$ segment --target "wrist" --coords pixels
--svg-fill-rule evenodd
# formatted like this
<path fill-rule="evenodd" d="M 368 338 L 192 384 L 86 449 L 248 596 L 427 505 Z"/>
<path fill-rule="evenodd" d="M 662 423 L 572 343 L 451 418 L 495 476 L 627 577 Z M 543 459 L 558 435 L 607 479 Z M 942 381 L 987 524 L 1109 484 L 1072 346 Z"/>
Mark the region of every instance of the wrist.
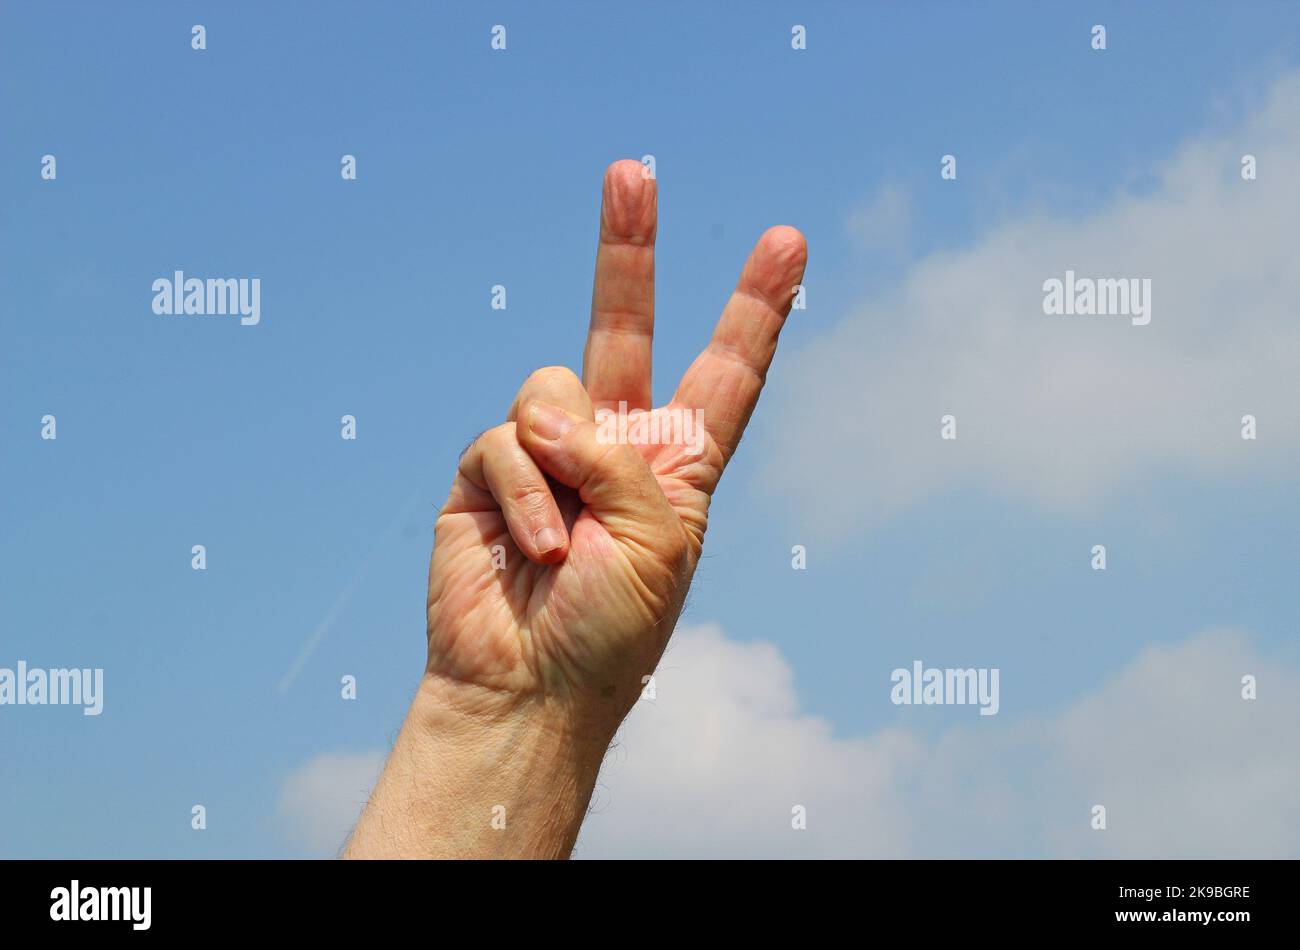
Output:
<path fill-rule="evenodd" d="M 564 761 L 598 768 L 622 718 L 611 715 L 594 716 L 576 713 L 571 706 L 553 697 L 534 693 L 514 693 L 454 680 L 427 672 L 422 678 L 406 720 L 415 737 L 434 745 L 452 742 L 461 747 L 479 749 L 485 757 L 507 755 L 514 769 L 534 770 L 543 762 Z"/>
<path fill-rule="evenodd" d="M 566 857 L 573 845 L 617 722 L 581 720 L 551 697 L 501 692 L 428 674 L 422 680 L 381 778 L 347 849 L 348 857 Z"/>

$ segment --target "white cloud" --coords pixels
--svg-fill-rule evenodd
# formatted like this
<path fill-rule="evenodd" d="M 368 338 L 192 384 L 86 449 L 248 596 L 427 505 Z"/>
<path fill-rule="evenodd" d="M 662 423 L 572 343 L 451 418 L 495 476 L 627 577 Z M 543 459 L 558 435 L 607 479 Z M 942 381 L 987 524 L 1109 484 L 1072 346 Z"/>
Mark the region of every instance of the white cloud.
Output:
<path fill-rule="evenodd" d="M 730 642 L 715 626 L 680 629 L 656 677 L 658 698 L 636 707 L 603 774 L 596 807 L 580 840 L 578 856 L 1113 856 L 1294 856 L 1300 853 L 1300 764 L 1293 752 L 1300 723 L 1300 675 L 1265 661 L 1239 631 L 1214 629 L 1176 645 L 1149 647 L 1093 693 L 1045 720 L 1012 722 L 1000 714 L 926 740 L 894 728 L 859 738 L 836 738 L 825 720 L 799 713 L 789 666 L 771 645 Z M 1239 696 L 1244 672 L 1259 677 L 1259 699 L 1249 702 Z M 790 807 L 800 803 L 808 809 L 808 831 L 790 829 Z M 1094 803 L 1107 806 L 1108 829 L 1099 833 L 1088 826 Z"/>
<path fill-rule="evenodd" d="M 770 455 L 764 481 L 809 531 L 841 537 L 937 494 L 974 484 L 991 493 L 1055 508 L 1090 506 L 1139 479 L 1187 472 L 1199 477 L 1239 471 L 1285 473 L 1300 459 L 1300 404 L 1294 397 L 1294 381 L 1300 373 L 1300 268 L 1295 265 L 1294 222 L 1300 218 L 1300 75 L 1289 75 L 1275 83 L 1265 104 L 1231 132 L 1188 143 L 1153 173 L 1160 184 L 1141 195 L 1121 194 L 1096 214 L 1078 218 L 1031 215 L 998 226 L 969 249 L 931 256 L 910 268 L 890 295 L 871 301 L 803 351 L 783 357 L 763 409 L 782 451 Z M 1045 316 L 1042 283 L 1071 269 L 1080 276 L 1151 278 L 1154 314 L 1149 326 L 1134 326 L 1124 317 Z M 938 420 L 948 412 L 958 418 L 958 440 L 941 441 Z M 1240 418 L 1248 412 L 1259 419 L 1259 441 L 1240 439 Z M 1258 159 L 1258 180 L 1241 180 L 1241 157 L 1248 152 Z M 836 506 L 820 503 L 831 492 Z"/>
<path fill-rule="evenodd" d="M 791 669 L 774 645 L 729 641 L 716 625 L 679 628 L 656 675 L 657 699 L 638 703 L 609 755 L 575 857 L 1300 857 L 1300 761 L 1295 752 L 1300 726 L 1300 673 L 1258 654 L 1241 630 L 1211 629 L 1178 644 L 1149 646 L 1092 692 L 1045 719 L 979 718 L 929 739 L 906 729 L 886 728 L 861 737 L 837 737 L 826 720 L 800 712 Z M 382 762 L 381 753 L 320 755 L 293 772 L 283 785 L 280 813 L 294 839 L 311 855 L 336 855 L 357 817 Z M 1240 678 L 1248 672 L 1258 678 L 1258 699 L 1242 700 Z M 1090 829 L 1091 807 L 1105 805 L 1109 827 L 1101 832 Z M 808 830 L 791 829 L 791 807 L 807 808 Z M 863 687 L 889 692 L 887 675 Z"/>
<path fill-rule="evenodd" d="M 608 757 L 577 856 L 831 856 L 867 846 L 876 854 L 903 854 L 908 839 L 901 783 L 920 760 L 921 743 L 900 732 L 886 729 L 867 738 L 837 739 L 827 721 L 799 712 L 791 668 L 772 644 L 741 644 L 725 638 L 717 626 L 680 627 L 655 675 L 658 699 L 639 701 Z M 803 804 L 809 812 L 809 829 L 803 832 L 791 831 L 791 808 Z M 849 828 L 829 819 L 832 814 L 849 817 Z M 864 822 L 874 825 L 870 836 L 864 834 Z"/>
<path fill-rule="evenodd" d="M 384 760 L 384 755 L 377 751 L 356 753 L 327 753 L 314 757 L 291 772 L 282 783 L 278 813 L 289 838 L 312 857 L 333 857 L 340 851 L 367 800 Z"/>

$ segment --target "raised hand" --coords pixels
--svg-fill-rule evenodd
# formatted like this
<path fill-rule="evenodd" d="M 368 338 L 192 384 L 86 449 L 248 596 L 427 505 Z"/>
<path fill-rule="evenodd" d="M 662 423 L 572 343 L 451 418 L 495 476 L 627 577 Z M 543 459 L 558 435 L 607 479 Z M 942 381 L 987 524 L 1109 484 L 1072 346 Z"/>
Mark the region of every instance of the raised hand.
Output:
<path fill-rule="evenodd" d="M 765 231 L 752 251 L 708 345 L 689 368 L 668 405 L 653 409 L 651 386 L 657 186 L 634 161 L 620 161 L 606 170 L 590 321 L 582 380 L 563 367 L 539 369 L 520 388 L 503 424 L 485 432 L 466 451 L 436 527 L 428 594 L 428 662 L 424 684 L 412 712 L 422 735 L 430 728 L 454 735 L 453 745 L 480 740 L 483 756 L 511 756 L 496 768 L 480 757 L 467 771 L 498 778 L 487 799 L 514 797 L 514 807 L 533 815 L 525 832 L 485 840 L 502 854 L 567 854 L 589 797 L 601 755 L 661 656 L 681 610 L 703 543 L 710 500 L 754 410 L 806 261 L 806 242 L 796 229 L 781 226 Z M 417 853 L 480 854 L 483 841 L 471 830 L 463 837 L 456 828 L 446 848 L 418 841 Z M 458 798 L 444 810 L 472 816 L 478 791 L 433 783 L 436 793 Z M 366 817 L 404 792 L 391 761 Z M 349 852 L 362 857 L 380 837 L 376 821 L 360 824 Z M 431 757 L 412 744 L 407 772 Z M 467 723 L 478 723 L 488 738 L 468 739 Z M 438 769 L 459 756 L 445 745 Z M 536 779 L 547 772 L 555 789 Z M 539 751 L 550 761 L 539 769 Z"/>
<path fill-rule="evenodd" d="M 620 442 L 616 414 L 650 410 L 657 188 L 637 162 L 622 161 L 607 170 L 583 381 L 560 366 L 539 370 L 526 381 L 511 405 L 507 422 L 483 434 L 465 453 L 447 503 L 438 519 L 429 588 L 429 674 L 452 681 L 567 704 L 578 718 L 620 721 L 658 661 L 677 619 L 704 539 L 710 498 L 757 402 L 795 287 L 802 279 L 806 253 L 803 237 L 791 227 L 774 227 L 760 238 L 708 346 L 688 371 L 671 401 L 631 428 L 660 438 L 653 444 Z"/>

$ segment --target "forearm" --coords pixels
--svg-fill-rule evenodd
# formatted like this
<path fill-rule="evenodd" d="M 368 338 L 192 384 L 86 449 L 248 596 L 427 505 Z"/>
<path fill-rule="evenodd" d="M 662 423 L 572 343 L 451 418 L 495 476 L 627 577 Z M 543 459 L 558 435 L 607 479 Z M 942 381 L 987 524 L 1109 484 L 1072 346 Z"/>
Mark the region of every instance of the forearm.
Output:
<path fill-rule="evenodd" d="M 569 855 L 586 812 L 604 754 L 614 730 L 607 726 L 580 727 L 537 701 L 504 705 L 465 696 L 458 690 L 427 676 L 422 682 L 379 781 L 343 854 L 347 858 L 563 858 Z"/>

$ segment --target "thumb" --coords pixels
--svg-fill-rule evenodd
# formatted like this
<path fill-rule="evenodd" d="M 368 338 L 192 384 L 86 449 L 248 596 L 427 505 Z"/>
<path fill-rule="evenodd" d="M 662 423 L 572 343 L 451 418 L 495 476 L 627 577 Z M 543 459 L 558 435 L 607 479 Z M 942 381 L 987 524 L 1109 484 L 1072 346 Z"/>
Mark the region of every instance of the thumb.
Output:
<path fill-rule="evenodd" d="M 531 401 L 522 407 L 516 432 L 520 443 L 542 470 L 562 484 L 575 489 L 593 516 L 616 538 L 637 542 L 673 560 L 680 556 L 685 534 L 681 523 L 644 458 L 630 446 L 605 436 L 596 423 L 545 402 Z"/>

